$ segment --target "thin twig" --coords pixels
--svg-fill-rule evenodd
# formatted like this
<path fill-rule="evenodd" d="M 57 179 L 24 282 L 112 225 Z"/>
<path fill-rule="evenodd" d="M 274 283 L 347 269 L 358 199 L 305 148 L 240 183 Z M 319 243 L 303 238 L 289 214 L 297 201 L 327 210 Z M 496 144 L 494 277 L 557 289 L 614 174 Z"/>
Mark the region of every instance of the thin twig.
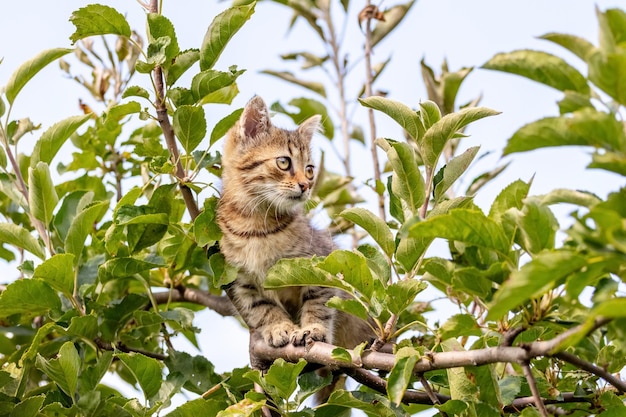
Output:
<path fill-rule="evenodd" d="M 626 392 L 626 382 L 610 373 L 604 369 L 592 363 L 586 361 L 568 352 L 559 352 L 553 356 L 557 358 L 576 366 L 579 368 L 591 373 L 602 378 L 616 388 L 619 394 L 622 394 Z"/>
<path fill-rule="evenodd" d="M 230 301 L 227 297 L 214 295 L 198 289 L 190 288 L 180 285 L 170 291 L 157 292 L 153 294 L 154 299 L 157 304 L 166 304 L 170 302 L 189 302 L 205 306 L 213 310 L 223 316 L 233 316 L 237 314 L 236 310 Z"/>
<path fill-rule="evenodd" d="M 364 57 L 366 73 L 365 86 L 365 96 L 370 98 L 373 94 L 372 88 L 373 80 L 373 74 L 371 62 L 372 48 L 372 35 L 371 22 L 372 18 L 371 16 L 366 19 L 365 26 L 365 46 Z M 375 118 L 373 109 L 369 108 L 367 109 L 369 121 L 370 135 L 370 149 L 373 163 L 375 186 L 376 189 L 381 180 L 380 164 L 378 158 L 378 150 L 375 142 L 377 137 Z M 378 201 L 379 217 L 384 220 L 386 219 L 385 204 L 385 198 L 383 194 L 377 193 L 378 197 Z M 372 5 L 370 0 L 366 0 L 366 8 Z"/>
<path fill-rule="evenodd" d="M 126 353 L 138 353 L 148 357 L 162 361 L 164 361 L 169 357 L 163 354 L 136 348 L 131 348 L 121 343 L 114 344 L 104 341 L 98 337 L 94 341 L 99 348 L 103 350 L 112 351 L 120 351 Z"/>
<path fill-rule="evenodd" d="M 164 78 L 162 68 L 158 65 L 153 72 L 155 85 L 156 107 L 157 119 L 162 129 L 172 162 L 176 165 L 176 176 L 179 182 L 179 187 L 188 211 L 193 221 L 200 213 L 199 209 L 192 191 L 186 184 L 187 179 L 186 174 L 181 161 L 177 146 L 173 128 L 170 121 L 165 102 L 164 85 Z M 150 5 L 150 13 L 159 13 L 159 0 L 151 0 Z"/>
<path fill-rule="evenodd" d="M 382 394 L 387 394 L 387 381 L 384 379 L 362 368 L 349 368 L 341 370 L 356 381 Z M 424 392 L 412 390 L 407 390 L 403 397 L 402 402 L 407 404 L 411 403 L 416 404 L 440 404 L 450 400 L 450 397 L 442 394 L 432 392 L 432 396 Z M 437 402 L 432 402 L 434 398 Z"/>
<path fill-rule="evenodd" d="M 537 386 L 535 378 L 531 370 L 528 362 L 522 363 L 523 372 L 525 376 L 530 389 L 533 396 L 536 407 L 539 411 L 542 417 L 549 417 L 549 414 L 544 404 Z"/>

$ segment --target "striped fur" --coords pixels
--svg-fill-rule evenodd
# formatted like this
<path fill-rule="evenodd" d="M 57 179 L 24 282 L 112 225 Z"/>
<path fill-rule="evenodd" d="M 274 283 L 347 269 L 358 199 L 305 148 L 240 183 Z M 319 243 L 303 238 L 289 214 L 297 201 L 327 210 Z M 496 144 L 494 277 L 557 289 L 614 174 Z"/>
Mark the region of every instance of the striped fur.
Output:
<path fill-rule="evenodd" d="M 246 106 L 240 119 L 228 134 L 223 153 L 223 190 L 218 209 L 217 221 L 224 235 L 219 245 L 228 262 L 239 268 L 239 275 L 233 284 L 227 289 L 227 293 L 248 327 L 260 333 L 269 345 L 279 347 L 288 344 L 301 345 L 310 340 L 339 344 L 346 347 L 352 347 L 368 338 L 371 331 L 366 323 L 324 305 L 332 296 L 340 295 L 337 290 L 321 287 L 293 287 L 277 290 L 265 290 L 263 284 L 268 269 L 282 258 L 326 256 L 334 249 L 332 238 L 327 231 L 320 231 L 312 227 L 303 213 L 303 206 L 308 198 L 315 181 L 314 164 L 311 157 L 310 144 L 313 134 L 319 129 L 320 117 L 314 116 L 305 121 L 294 131 L 277 128 L 270 123 L 268 107 L 260 97 L 254 97 Z"/>

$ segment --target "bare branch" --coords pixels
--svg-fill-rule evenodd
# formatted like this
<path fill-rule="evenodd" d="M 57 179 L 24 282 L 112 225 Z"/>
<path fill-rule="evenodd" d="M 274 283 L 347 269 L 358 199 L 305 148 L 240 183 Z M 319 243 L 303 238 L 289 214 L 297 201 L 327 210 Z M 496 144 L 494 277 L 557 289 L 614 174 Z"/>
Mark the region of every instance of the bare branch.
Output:
<path fill-rule="evenodd" d="M 365 85 L 365 96 L 369 97 L 373 96 L 372 84 L 374 76 L 371 63 L 372 49 L 372 35 L 371 20 L 376 17 L 376 13 L 365 13 L 366 18 L 365 31 L 365 48 L 364 57 L 366 74 Z M 372 159 L 374 174 L 375 185 L 376 189 L 381 180 L 380 163 L 378 157 L 378 152 L 376 144 L 377 136 L 375 118 L 373 109 L 367 108 L 370 132 L 370 150 Z M 384 220 L 386 219 L 385 202 L 385 198 L 383 194 L 378 194 L 378 201 L 379 217 Z M 372 7 L 370 0 L 367 0 L 366 5 L 363 11 L 373 8 Z"/>
<path fill-rule="evenodd" d="M 161 66 L 156 66 L 153 72 L 155 86 L 156 104 L 155 102 L 157 118 L 163 132 L 172 162 L 176 168 L 176 176 L 178 180 L 180 189 L 188 211 L 193 221 L 200 213 L 199 209 L 192 191 L 186 184 L 187 179 L 186 174 L 181 162 L 172 125 L 170 121 L 165 102 L 164 78 Z M 159 0 L 151 0 L 150 5 L 150 13 L 159 13 Z"/>
<path fill-rule="evenodd" d="M 503 346 L 465 351 L 457 351 L 429 353 L 418 360 L 414 368 L 414 373 L 418 374 L 433 370 L 446 369 L 457 367 L 478 366 L 496 363 L 516 363 L 523 364 L 537 357 L 558 355 L 553 351 L 565 340 L 587 326 L 583 324 L 572 328 L 552 339 L 547 341 L 538 341 L 526 344 L 520 347 L 513 347 Z M 333 358 L 332 351 L 336 346 L 320 342 L 316 342 L 307 347 L 288 345 L 281 348 L 271 348 L 252 332 L 250 340 L 250 353 L 253 358 L 261 363 L 269 363 L 278 358 L 282 358 L 288 361 L 296 362 L 303 357 L 307 362 L 343 368 L 356 368 L 360 365 L 367 369 L 376 369 L 390 371 L 395 363 L 395 355 L 368 350 L 363 353 L 360 358 L 350 349 L 353 360 L 349 363 Z M 589 332 L 593 331 L 610 320 L 604 319 L 597 319 Z"/>
<path fill-rule="evenodd" d="M 626 382 L 608 372 L 604 369 L 594 364 L 588 362 L 574 355 L 567 352 L 561 352 L 554 355 L 557 358 L 574 365 L 581 369 L 591 373 L 602 378 L 616 388 L 619 394 L 622 394 L 626 392 Z"/>
<path fill-rule="evenodd" d="M 167 359 L 167 355 L 162 354 L 141 349 L 131 348 L 127 346 L 122 343 L 112 344 L 103 340 L 97 337 L 94 341 L 99 348 L 103 350 L 112 351 L 120 351 L 126 353 L 139 353 L 145 356 L 155 359 L 163 361 Z"/>
<path fill-rule="evenodd" d="M 213 310 L 223 316 L 233 316 L 237 314 L 236 310 L 230 301 L 227 297 L 214 295 L 198 289 L 190 288 L 181 285 L 169 291 L 154 293 L 154 298 L 157 304 L 165 304 L 169 302 L 189 302 L 205 306 Z"/>
<path fill-rule="evenodd" d="M 344 370 L 346 374 L 358 382 L 385 395 L 387 394 L 387 381 L 384 379 L 362 368 L 345 368 Z M 430 405 L 447 402 L 451 397 L 437 393 L 434 393 L 431 389 L 432 397 L 429 393 L 412 390 L 407 390 L 403 398 L 403 403 L 428 404 Z"/>
<path fill-rule="evenodd" d="M 533 395 L 534 402 L 536 407 L 539 411 L 542 417 L 549 417 L 549 414 L 544 404 L 537 386 L 535 378 L 531 370 L 528 362 L 521 365 L 528 384 Z"/>

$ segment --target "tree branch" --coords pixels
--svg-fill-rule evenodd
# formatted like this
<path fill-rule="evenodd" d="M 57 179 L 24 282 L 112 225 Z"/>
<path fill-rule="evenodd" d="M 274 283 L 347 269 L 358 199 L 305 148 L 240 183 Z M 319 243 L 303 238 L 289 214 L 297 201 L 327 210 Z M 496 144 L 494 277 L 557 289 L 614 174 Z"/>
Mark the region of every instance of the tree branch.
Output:
<path fill-rule="evenodd" d="M 192 220 L 194 220 L 200 213 L 199 209 L 192 191 L 186 184 L 187 179 L 186 174 L 181 162 L 172 125 L 171 125 L 165 101 L 163 72 L 161 66 L 156 66 L 153 73 L 155 84 L 156 106 L 157 119 L 163 132 L 172 162 L 176 168 L 176 177 L 179 183 L 179 187 L 184 201 Z M 159 0 L 151 0 L 150 5 L 150 13 L 159 13 Z"/>
<path fill-rule="evenodd" d="M 591 373 L 603 379 L 616 388 L 619 394 L 622 394 L 626 392 L 626 382 L 608 372 L 604 369 L 594 364 L 588 362 L 574 355 L 567 352 L 559 352 L 553 356 L 557 358 L 576 366 L 579 368 Z"/>
<path fill-rule="evenodd" d="M 529 386 L 534 399 L 534 403 L 536 407 L 539 411 L 542 417 L 549 417 L 549 414 L 544 404 L 537 386 L 535 378 L 528 362 L 522 364 L 523 372 Z"/>
<path fill-rule="evenodd" d="M 126 353 L 133 353 L 131 352 L 139 353 L 145 356 L 159 360 L 163 361 L 167 359 L 167 355 L 162 354 L 141 349 L 131 348 L 121 343 L 114 344 L 104 341 L 97 337 L 94 341 L 95 343 L 100 349 L 110 351 L 120 351 Z"/>
<path fill-rule="evenodd" d="M 373 72 L 371 63 L 372 47 L 372 34 L 371 21 L 375 16 L 378 10 L 376 6 L 372 6 L 370 0 L 367 0 L 366 5 L 362 12 L 367 16 L 365 23 L 365 47 L 364 56 L 366 76 L 365 83 L 365 96 L 369 97 L 373 96 L 373 92 L 372 88 L 373 82 Z M 373 109 L 369 108 L 367 110 L 369 122 L 370 136 L 370 151 L 372 159 L 374 173 L 375 189 L 378 189 L 378 185 L 381 181 L 380 163 L 378 157 L 378 151 L 376 143 L 377 138 L 375 117 Z M 384 220 L 386 219 L 385 200 L 384 194 L 378 194 L 378 201 L 379 217 Z M 371 10 L 368 14 L 367 10 Z"/>
<path fill-rule="evenodd" d="M 189 302 L 205 306 L 213 310 L 223 316 L 233 316 L 237 314 L 236 310 L 230 301 L 227 297 L 214 295 L 198 289 L 190 288 L 181 285 L 168 291 L 159 292 L 153 294 L 155 300 L 157 304 L 165 304 L 169 302 Z"/>
<path fill-rule="evenodd" d="M 566 339 L 584 328 L 588 328 L 585 323 L 574 327 L 547 341 L 538 341 L 526 344 L 520 347 L 497 346 L 497 347 L 465 351 L 433 352 L 419 358 L 412 372 L 418 374 L 435 370 L 471 366 L 478 366 L 496 363 L 516 363 L 523 364 L 537 357 L 552 356 L 558 355 L 554 351 Z M 288 361 L 296 362 L 303 357 L 307 362 L 342 368 L 356 368 L 360 367 L 390 371 L 395 363 L 395 356 L 391 354 L 367 350 L 359 357 L 351 350 L 347 350 L 352 356 L 352 362 L 348 363 L 334 358 L 332 352 L 335 346 L 320 342 L 315 342 L 306 347 L 289 345 L 279 348 L 273 348 L 267 345 L 255 332 L 251 332 L 250 343 L 250 355 L 254 362 L 259 364 L 272 363 L 275 359 L 282 358 Z M 596 319 L 592 327 L 588 329 L 589 333 L 607 323 L 609 319 Z"/>

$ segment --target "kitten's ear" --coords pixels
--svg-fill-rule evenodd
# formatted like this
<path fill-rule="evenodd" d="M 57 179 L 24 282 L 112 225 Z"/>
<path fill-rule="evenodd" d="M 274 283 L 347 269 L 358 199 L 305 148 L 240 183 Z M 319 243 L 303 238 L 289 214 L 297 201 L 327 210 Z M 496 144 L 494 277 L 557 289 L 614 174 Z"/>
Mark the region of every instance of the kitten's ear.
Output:
<path fill-rule="evenodd" d="M 316 132 L 321 132 L 323 129 L 321 125 L 321 115 L 314 115 L 303 122 L 298 128 L 298 132 L 304 137 L 308 140 L 311 140 L 313 136 Z"/>
<path fill-rule="evenodd" d="M 253 138 L 263 132 L 267 132 L 271 125 L 269 113 L 267 106 L 262 98 L 258 96 L 254 96 L 246 105 L 240 119 L 240 133 L 243 138 Z"/>

